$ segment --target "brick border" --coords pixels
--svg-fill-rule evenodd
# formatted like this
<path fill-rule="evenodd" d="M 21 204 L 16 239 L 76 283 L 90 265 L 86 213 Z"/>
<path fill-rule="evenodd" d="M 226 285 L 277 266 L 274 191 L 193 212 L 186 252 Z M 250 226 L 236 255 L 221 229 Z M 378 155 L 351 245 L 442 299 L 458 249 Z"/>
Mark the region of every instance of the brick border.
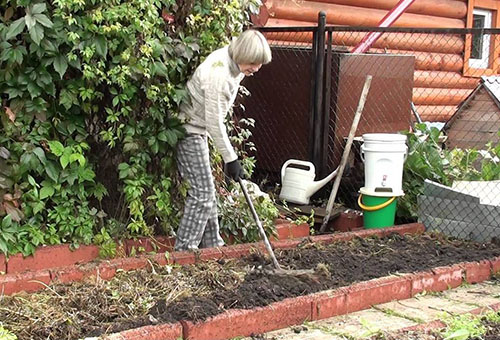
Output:
<path fill-rule="evenodd" d="M 469 262 L 396 277 L 392 276 L 372 280 L 355 284 L 350 286 L 285 300 L 271 304 L 265 307 L 260 307 L 249 310 L 231 310 L 198 323 L 186 321 L 180 321 L 182 328 L 182 338 L 192 340 L 221 340 L 267 332 L 302 323 L 307 320 L 313 321 L 354 312 L 371 307 L 372 305 L 410 298 L 423 291 L 440 291 L 455 287 L 470 280 L 476 283 L 487 280 L 495 273 L 500 271 L 499 265 L 500 258 L 476 262 Z M 148 326 L 111 335 L 104 339 L 123 340 L 134 340 L 139 339 L 138 334 L 144 334 L 144 328 L 159 327 L 173 327 L 178 324 L 171 325 Z M 399 331 L 422 330 L 436 328 L 444 325 L 438 320 L 428 323 L 405 328 Z M 477 314 L 489 309 L 500 310 L 500 303 L 487 307 L 473 309 L 470 313 Z M 176 337 L 170 337 L 150 338 L 157 340 L 176 340 L 180 338 Z"/>
<path fill-rule="evenodd" d="M 72 250 L 68 244 L 48 246 L 38 247 L 34 255 L 25 257 L 21 254 L 16 254 L 7 258 L 2 254 L 0 254 L 0 275 L 5 274 L 12 274 L 25 272 L 58 268 L 87 263 L 94 261 L 99 260 L 99 247 L 94 245 L 81 245 L 76 249 Z M 123 240 L 118 242 L 117 252 L 118 257 L 139 256 L 145 256 L 153 252 L 159 253 L 172 252 L 175 239 L 171 237 L 162 236 L 158 236 L 153 238 L 144 238 Z M 278 237 L 272 238 L 276 240 L 285 240 L 297 238 L 301 238 L 309 236 L 309 224 L 296 225 L 286 220 L 279 219 L 275 221 Z"/>
<path fill-rule="evenodd" d="M 201 249 L 198 253 L 186 252 L 159 253 L 152 255 L 140 255 L 136 257 L 117 258 L 110 260 L 96 260 L 90 261 L 98 251 L 97 246 L 83 246 L 72 252 L 67 246 L 43 247 L 33 257 L 23 258 L 16 255 L 13 260 L 7 263 L 7 274 L 0 276 L 0 291 L 7 295 L 27 290 L 31 292 L 45 288 L 46 286 L 29 284 L 29 276 L 41 276 L 45 280 L 39 280 L 47 284 L 58 282 L 66 283 L 78 281 L 94 276 L 104 279 L 110 279 L 115 275 L 117 270 L 134 270 L 148 267 L 154 263 L 160 265 L 172 264 L 187 265 L 210 259 L 231 258 L 237 258 L 247 255 L 256 250 L 266 251 L 262 242 L 215 248 Z M 405 234 L 416 234 L 424 232 L 425 228 L 422 224 L 415 223 L 393 227 L 378 229 L 371 229 L 349 232 L 308 237 L 307 238 L 270 241 L 275 249 L 289 249 L 295 247 L 306 240 L 319 243 L 328 244 L 341 241 L 347 241 L 357 237 L 366 237 L 375 236 L 382 237 L 392 233 Z M 22 264 L 28 264 L 28 271 L 23 271 L 29 275 L 18 275 Z M 58 267 L 53 267 L 57 260 L 64 264 Z M 45 263 L 49 263 L 48 268 L 43 268 Z M 49 272 L 49 281 L 44 275 Z M 496 265 L 500 267 L 500 256 Z M 139 244 L 146 247 L 148 242 Z M 303 229 L 298 229 L 299 233 L 304 233 Z M 14 268 L 14 272 L 9 273 L 9 269 Z M 88 260 L 82 262 L 82 258 Z M 124 249 L 128 248 L 125 244 Z"/>

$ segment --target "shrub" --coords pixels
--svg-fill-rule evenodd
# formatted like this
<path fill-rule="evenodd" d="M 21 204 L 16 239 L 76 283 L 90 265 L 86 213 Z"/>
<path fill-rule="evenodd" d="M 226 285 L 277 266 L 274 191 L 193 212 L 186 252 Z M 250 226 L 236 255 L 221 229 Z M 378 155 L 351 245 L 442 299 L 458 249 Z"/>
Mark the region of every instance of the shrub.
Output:
<path fill-rule="evenodd" d="M 0 8 L 5 9 L 0 15 L 0 111 L 2 131 L 0 135 L 0 217 L 4 217 L 0 227 L 0 252 L 31 254 L 38 245 L 70 242 L 76 246 L 81 243 L 102 242 L 116 236 L 150 235 L 155 232 L 168 233 L 177 225 L 182 208 L 184 186 L 177 178 L 173 155 L 177 140 L 183 136 L 183 130 L 176 116 L 178 105 L 186 95 L 184 87 L 187 78 L 203 57 L 241 30 L 247 18 L 246 8 L 258 6 L 257 2 L 202 0 L 178 2 L 171 0 L 119 0 L 113 1 L 91 0 L 57 0 L 32 2 L 27 0 L 0 0 Z"/>

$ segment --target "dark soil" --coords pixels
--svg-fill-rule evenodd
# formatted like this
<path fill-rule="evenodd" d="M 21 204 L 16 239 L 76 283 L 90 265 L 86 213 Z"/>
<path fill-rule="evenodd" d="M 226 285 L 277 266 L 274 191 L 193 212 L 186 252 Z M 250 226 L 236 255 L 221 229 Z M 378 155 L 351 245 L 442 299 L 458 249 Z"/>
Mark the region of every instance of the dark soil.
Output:
<path fill-rule="evenodd" d="M 480 338 L 475 338 L 471 340 L 500 340 L 500 324 L 489 321 L 483 321 L 483 325 L 486 326 L 487 330 L 486 334 L 485 334 Z"/>
<path fill-rule="evenodd" d="M 260 254 L 255 254 L 240 261 L 232 260 L 205 263 L 180 268 L 164 267 L 152 268 L 153 272 L 141 271 L 119 273 L 111 282 L 104 282 L 55 286 L 41 293 L 24 296 L 0 299 L 0 319 L 8 330 L 16 331 L 19 340 L 36 338 L 53 339 L 72 339 L 98 335 L 156 323 L 183 320 L 199 321 L 233 308 L 247 309 L 268 304 L 288 298 L 344 286 L 397 273 L 408 273 L 468 261 L 476 261 L 500 256 L 500 246 L 496 244 L 481 244 L 446 239 L 439 235 L 426 234 L 422 236 L 411 236 L 403 237 L 396 235 L 384 238 L 357 239 L 347 243 L 341 242 L 326 246 L 317 245 L 305 242 L 295 249 L 277 252 L 278 260 L 283 267 L 294 269 L 317 269 L 314 276 L 287 276 L 270 274 L 271 263 Z M 35 303 L 30 301 L 42 301 L 53 310 L 50 316 L 33 314 L 28 315 L 34 308 L 25 309 L 26 304 Z M 48 309 L 42 305 L 39 310 Z"/>
<path fill-rule="evenodd" d="M 350 243 L 341 243 L 326 247 L 305 243 L 301 248 L 290 251 L 282 251 L 277 253 L 278 262 L 284 267 L 292 269 L 303 269 L 318 268 L 316 276 L 293 276 L 273 275 L 267 271 L 255 270 L 248 273 L 243 283 L 235 290 L 228 291 L 224 290 L 215 291 L 206 301 L 200 301 L 198 297 L 189 298 L 178 304 L 164 308 L 158 305 L 150 311 L 153 315 L 166 323 L 183 319 L 198 321 L 222 312 L 226 307 L 247 309 L 257 306 L 263 306 L 288 298 L 349 285 L 356 282 L 365 281 L 397 273 L 409 273 L 462 262 L 492 258 L 500 255 L 500 247 L 495 245 L 467 243 L 460 241 L 448 241 L 443 238 L 427 235 L 420 237 L 402 237 L 396 234 L 384 239 L 358 239 Z M 265 259 L 256 254 L 246 259 L 258 268 Z M 271 267 L 270 262 L 265 262 L 265 267 Z"/>

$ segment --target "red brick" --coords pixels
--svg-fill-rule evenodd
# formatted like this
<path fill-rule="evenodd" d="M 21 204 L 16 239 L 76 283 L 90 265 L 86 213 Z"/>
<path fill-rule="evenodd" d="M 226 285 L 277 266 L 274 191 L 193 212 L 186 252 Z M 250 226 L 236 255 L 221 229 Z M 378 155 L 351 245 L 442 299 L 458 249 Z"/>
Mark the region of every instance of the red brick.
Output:
<path fill-rule="evenodd" d="M 127 256 L 133 256 L 138 255 L 144 253 L 149 253 L 154 251 L 153 246 L 151 240 L 148 238 L 139 238 L 137 239 L 129 239 L 125 240 L 125 247 Z"/>
<path fill-rule="evenodd" d="M 402 334 L 404 333 L 402 332 L 425 332 L 439 329 L 443 329 L 447 325 L 445 323 L 439 320 L 435 320 L 427 323 L 419 324 L 412 326 L 406 327 L 398 331 Z"/>
<path fill-rule="evenodd" d="M 146 267 L 148 266 L 148 262 L 147 258 L 143 257 L 129 257 L 131 258 L 127 258 L 115 259 L 110 261 L 116 268 L 117 269 L 121 269 L 125 271 L 141 269 Z M 156 254 L 159 256 L 161 255 L 164 259 L 164 254 Z"/>
<path fill-rule="evenodd" d="M 306 223 L 302 223 L 304 224 L 296 225 L 292 224 L 290 230 L 291 228 L 291 237 L 289 238 L 300 238 L 309 237 L 310 235 L 310 226 Z"/>
<path fill-rule="evenodd" d="M 102 339 L 107 340 L 173 340 L 182 339 L 183 330 L 181 323 L 174 323 L 172 324 L 165 324 L 150 326 L 146 326 L 134 329 L 124 331 L 106 336 Z"/>
<path fill-rule="evenodd" d="M 500 257 L 493 258 L 495 259 L 490 260 L 491 266 L 492 274 L 495 274 L 500 272 Z"/>
<path fill-rule="evenodd" d="M 195 256 L 193 252 L 185 251 L 181 251 L 179 252 L 175 252 L 171 253 L 174 263 L 180 265 L 186 265 L 193 264 L 197 261 L 195 261 Z"/>
<path fill-rule="evenodd" d="M 305 223 L 298 225 L 292 223 L 288 221 L 284 223 L 276 225 L 277 237 L 271 237 L 272 240 L 281 240 L 308 237 L 310 233 L 310 229 L 309 225 Z"/>
<path fill-rule="evenodd" d="M 175 242 L 175 237 L 169 236 L 157 236 L 152 241 L 155 246 L 155 251 L 159 253 L 172 252 L 174 248 Z"/>
<path fill-rule="evenodd" d="M 201 249 L 197 257 L 197 261 L 202 261 L 219 259 L 223 257 L 224 257 L 224 253 L 222 252 L 221 248 L 203 248 L 205 249 Z"/>
<path fill-rule="evenodd" d="M 221 248 L 222 253 L 223 253 L 225 258 L 237 258 L 246 256 L 250 254 L 250 252 L 254 250 L 254 249 L 258 249 L 258 245 L 256 243 L 253 243 L 249 244 L 241 244 L 222 247 Z"/>
<path fill-rule="evenodd" d="M 411 275 L 412 285 L 412 296 L 423 291 L 431 291 L 436 292 L 458 287 L 462 284 L 462 279 L 463 269 L 457 265 L 445 267 L 438 267 L 431 270 L 432 271 L 418 273 Z"/>
<path fill-rule="evenodd" d="M 420 234 L 424 232 L 425 232 L 425 226 L 421 223 L 411 223 L 407 224 L 391 227 L 381 229 L 384 231 L 384 236 L 388 235 L 395 232 L 401 235 L 410 234 Z"/>
<path fill-rule="evenodd" d="M 490 262 L 486 260 L 483 260 L 479 262 L 471 262 L 462 264 L 465 270 L 465 276 L 466 282 L 473 284 L 473 283 L 477 283 L 485 281 L 489 279 L 491 275 L 491 267 Z"/>
<path fill-rule="evenodd" d="M 281 240 L 279 241 L 272 241 L 272 245 L 274 249 L 291 249 L 295 248 L 304 241 L 300 240 Z"/>
<path fill-rule="evenodd" d="M 115 276 L 117 267 L 116 266 L 116 265 L 110 262 L 103 262 L 98 265 L 97 270 L 97 274 L 100 278 L 105 280 L 109 280 Z"/>
<path fill-rule="evenodd" d="M 324 235 L 312 236 L 311 239 L 314 243 L 319 243 L 327 245 L 332 243 L 342 241 L 346 242 L 352 240 L 354 236 L 354 233 L 348 232 L 349 233 L 330 234 Z"/>
<path fill-rule="evenodd" d="M 86 272 L 77 266 L 69 266 L 67 267 L 59 268 L 50 270 L 51 280 L 58 283 L 67 283 L 81 281 L 86 276 Z"/>
<path fill-rule="evenodd" d="M 151 258 L 157 265 L 162 266 L 170 265 L 174 263 L 174 261 L 173 256 L 171 252 L 165 252 L 163 253 L 159 253 L 152 256 Z"/>
<path fill-rule="evenodd" d="M 402 277 L 400 278 L 382 278 L 356 284 L 346 288 L 347 292 L 346 297 L 346 304 L 348 313 L 365 309 L 377 304 L 398 300 L 407 299 L 411 297 L 411 282 L 409 278 Z"/>
<path fill-rule="evenodd" d="M 196 324 L 185 321 L 181 321 L 184 327 L 184 339 L 195 340 L 220 340 L 227 339 L 239 336 L 248 336 L 294 325 L 303 323 L 304 321 L 311 320 L 311 297 L 300 297 L 298 298 L 288 299 L 263 307 L 255 308 L 251 310 L 231 310 L 225 313 Z"/>
<path fill-rule="evenodd" d="M 446 267 L 438 267 L 431 270 L 437 275 L 437 280 L 433 287 L 433 291 L 438 291 L 453 288 L 459 287 L 462 283 L 463 272 L 462 268 L 458 265 L 453 265 Z M 444 289 L 440 289 L 445 283 L 447 287 Z M 435 289 L 438 288 L 438 290 Z"/>
<path fill-rule="evenodd" d="M 339 232 L 346 232 L 355 231 L 359 230 L 363 228 L 363 216 L 355 211 L 350 210 L 346 212 L 341 212 L 339 216 L 332 221 L 328 222 L 328 227 L 332 230 Z"/>
<path fill-rule="evenodd" d="M 58 267 L 62 267 L 79 263 L 86 263 L 99 257 L 99 250 L 97 246 L 87 246 L 83 245 L 74 251 L 70 250 L 68 245 L 57 245 L 55 246 L 47 246 L 38 248 L 33 256 L 23 257 L 22 254 L 17 254 L 9 257 L 7 264 L 7 272 L 9 274 L 22 272 L 30 270 L 32 271 L 37 270 L 48 269 Z"/>
<path fill-rule="evenodd" d="M 4 254 L 0 253 L 0 275 L 6 274 L 7 271 L 6 266 L 6 259 Z"/>
<path fill-rule="evenodd" d="M 317 293 L 312 295 L 313 300 L 312 311 L 312 320 L 319 320 L 332 317 L 338 315 L 343 315 L 347 313 L 347 303 L 346 305 L 347 297 L 347 290 L 343 288 L 334 290 Z"/>
<path fill-rule="evenodd" d="M 50 282 L 50 272 L 47 270 L 41 270 L 32 272 L 0 275 L 0 295 L 9 295 L 23 291 L 29 292 L 33 292 L 41 290 L 47 287 L 43 284 L 44 282 L 47 286 Z"/>

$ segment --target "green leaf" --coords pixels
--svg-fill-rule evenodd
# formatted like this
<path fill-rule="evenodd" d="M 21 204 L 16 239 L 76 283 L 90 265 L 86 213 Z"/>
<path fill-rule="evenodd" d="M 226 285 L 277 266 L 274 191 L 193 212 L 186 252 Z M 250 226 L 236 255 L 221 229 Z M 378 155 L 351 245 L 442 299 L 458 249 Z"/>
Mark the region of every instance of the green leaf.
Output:
<path fill-rule="evenodd" d="M 0 251 L 7 255 L 8 253 L 8 247 L 4 240 L 0 238 Z"/>
<path fill-rule="evenodd" d="M 51 197 L 54 193 L 55 192 L 54 187 L 50 186 L 44 186 L 40 191 L 40 199 L 42 200 L 48 197 Z"/>
<path fill-rule="evenodd" d="M 154 73 L 164 77 L 168 77 L 168 69 L 163 62 L 158 61 L 154 63 Z"/>
<path fill-rule="evenodd" d="M 25 22 L 28 29 L 29 30 L 31 30 L 36 23 L 36 19 L 31 15 L 28 12 L 25 17 Z"/>
<path fill-rule="evenodd" d="M 80 168 L 78 172 L 79 177 L 81 180 L 88 181 L 93 181 L 95 177 L 95 173 L 89 168 Z"/>
<path fill-rule="evenodd" d="M 98 36 L 95 40 L 96 52 L 101 56 L 104 58 L 106 57 L 108 49 L 107 43 L 106 39 L 102 36 Z"/>
<path fill-rule="evenodd" d="M 31 98 L 33 99 L 40 96 L 42 91 L 42 89 L 34 82 L 30 81 L 28 84 L 27 88 L 29 93 L 30 93 Z"/>
<path fill-rule="evenodd" d="M 86 162 L 85 158 L 82 154 L 78 153 L 72 153 L 70 156 L 69 161 L 70 159 L 70 163 L 73 163 L 74 161 L 78 161 L 80 165 L 80 166 L 84 166 Z"/>
<path fill-rule="evenodd" d="M 34 204 L 33 209 L 33 213 L 36 214 L 42 211 L 44 208 L 45 207 L 44 202 L 38 202 Z"/>
<path fill-rule="evenodd" d="M 23 50 L 19 47 L 12 49 L 11 50 L 9 61 L 14 63 L 21 64 L 23 60 Z"/>
<path fill-rule="evenodd" d="M 174 146 L 177 142 L 178 139 L 176 134 L 174 131 L 170 130 L 167 130 L 165 131 L 166 135 L 166 141 L 170 146 Z"/>
<path fill-rule="evenodd" d="M 12 219 L 10 215 L 6 215 L 2 220 L 2 228 L 6 228 L 10 226 L 12 223 Z"/>
<path fill-rule="evenodd" d="M 6 39 L 6 40 L 10 40 L 10 39 L 15 37 L 24 30 L 25 25 L 26 25 L 24 16 L 21 18 L 15 21 L 11 24 L 9 25 L 9 29 L 7 30 Z"/>
<path fill-rule="evenodd" d="M 55 182 L 57 182 L 58 181 L 59 173 L 58 169 L 56 167 L 53 162 L 49 161 L 50 162 L 47 162 L 45 166 L 45 170 L 48 176 Z"/>
<path fill-rule="evenodd" d="M 58 72 L 61 78 L 62 79 L 67 69 L 68 65 L 67 60 L 65 56 L 60 54 L 61 55 L 59 55 L 55 57 L 53 65 L 55 70 Z"/>
<path fill-rule="evenodd" d="M 466 340 L 469 338 L 470 334 L 470 332 L 466 329 L 459 329 L 454 332 L 446 337 L 445 340 Z"/>
<path fill-rule="evenodd" d="M 43 39 L 44 35 L 44 31 L 43 26 L 39 25 L 40 24 L 35 24 L 29 31 L 31 39 L 38 45 L 40 45 L 40 41 Z"/>
<path fill-rule="evenodd" d="M 71 153 L 65 152 L 60 158 L 60 163 L 63 169 L 67 168 L 66 167 L 70 162 Z"/>
<path fill-rule="evenodd" d="M 46 159 L 44 150 L 40 147 L 36 147 L 33 151 L 38 158 L 44 166 L 46 163 Z"/>
<path fill-rule="evenodd" d="M 45 12 L 46 8 L 46 4 L 44 3 L 38 3 L 32 6 L 31 13 L 34 14 L 39 14 L 43 12 Z"/>
<path fill-rule="evenodd" d="M 77 96 L 72 92 L 66 89 L 62 89 L 60 93 L 60 99 L 59 103 L 64 106 L 67 110 L 69 110 L 73 104 L 77 104 L 78 103 Z"/>
<path fill-rule="evenodd" d="M 17 88 L 9 88 L 4 91 L 9 95 L 9 99 L 12 99 L 17 97 L 21 97 L 23 93 L 23 91 Z"/>
<path fill-rule="evenodd" d="M 53 26 L 53 24 L 51 20 L 44 14 L 35 14 L 34 17 L 38 23 L 48 28 L 52 28 Z"/>
<path fill-rule="evenodd" d="M 28 175 L 28 182 L 34 187 L 39 187 L 39 186 L 36 182 L 34 178 L 30 175 Z"/>
<path fill-rule="evenodd" d="M 49 141 L 48 144 L 51 151 L 53 153 L 57 156 L 60 157 L 63 153 L 65 149 L 63 145 L 58 141 Z"/>

